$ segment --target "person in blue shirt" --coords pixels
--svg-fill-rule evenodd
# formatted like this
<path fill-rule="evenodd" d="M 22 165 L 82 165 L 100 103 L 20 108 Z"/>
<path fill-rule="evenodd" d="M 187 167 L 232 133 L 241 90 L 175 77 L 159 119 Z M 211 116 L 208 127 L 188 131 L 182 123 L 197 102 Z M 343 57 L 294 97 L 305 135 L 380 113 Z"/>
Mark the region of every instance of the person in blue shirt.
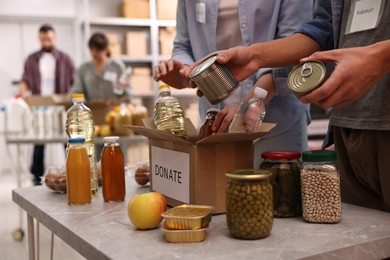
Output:
<path fill-rule="evenodd" d="M 264 42 L 285 37 L 297 30 L 304 21 L 312 18 L 312 1 L 296 0 L 277 0 L 273 1 L 263 0 L 211 0 L 207 1 L 201 0 L 178 0 L 177 13 L 176 33 L 172 58 L 166 61 L 161 61 L 154 69 L 154 80 L 160 80 L 173 87 L 180 89 L 189 87 L 189 81 L 180 74 L 180 70 L 192 64 L 197 60 L 209 53 L 221 49 L 226 49 L 241 45 L 248 46 L 257 42 Z M 267 98 L 265 122 L 278 123 L 271 133 L 255 144 L 254 167 L 258 167 L 261 160 L 260 154 L 267 150 L 285 149 L 302 151 L 307 149 L 307 125 L 310 121 L 308 106 L 300 102 L 292 93 L 287 90 L 286 83 L 288 69 L 272 70 L 268 68 L 263 68 L 258 71 L 252 72 L 249 78 L 240 83 L 240 87 L 232 96 L 215 106 L 221 109 L 232 106 L 237 110 L 238 105 L 244 96 L 250 92 L 253 86 L 259 86 L 266 89 L 273 89 L 274 84 L 278 92 L 271 98 Z M 213 106 L 202 96 L 199 100 L 199 111 L 201 122 L 203 124 L 208 109 Z"/>
<path fill-rule="evenodd" d="M 288 66 L 312 60 L 335 63 L 335 69 L 327 80 L 317 89 L 301 97 L 303 103 L 314 103 L 325 109 L 332 108 L 330 123 L 334 136 L 334 140 L 341 180 L 341 197 L 344 202 L 390 212 L 390 161 L 388 157 L 390 150 L 390 26 L 390 1 L 357 0 L 315 0 L 313 19 L 305 23 L 292 36 L 264 43 L 254 44 L 248 47 L 242 46 L 219 52 L 217 61 L 226 65 L 232 74 L 239 80 L 243 80 L 262 67 L 273 67 Z M 181 72 L 187 78 L 196 63 Z"/>

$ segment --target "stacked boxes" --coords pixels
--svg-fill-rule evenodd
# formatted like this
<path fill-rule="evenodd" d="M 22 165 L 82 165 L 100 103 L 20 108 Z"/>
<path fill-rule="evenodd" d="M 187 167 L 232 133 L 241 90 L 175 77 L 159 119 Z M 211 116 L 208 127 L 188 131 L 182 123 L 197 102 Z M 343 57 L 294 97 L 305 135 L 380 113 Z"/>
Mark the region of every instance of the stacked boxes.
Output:
<path fill-rule="evenodd" d="M 159 29 L 159 35 L 160 51 L 160 55 L 165 56 L 169 56 L 169 58 L 172 54 L 173 47 L 173 43 L 176 33 L 176 28 L 174 27 L 165 27 Z"/>
<path fill-rule="evenodd" d="M 147 42 L 148 35 L 146 31 L 130 31 L 126 33 L 126 52 L 128 56 L 133 57 L 143 57 L 147 55 L 148 53 L 148 46 Z"/>
<path fill-rule="evenodd" d="M 109 44 L 108 46 L 111 56 L 112 57 L 116 57 L 121 55 L 122 54 L 121 49 L 121 47 L 118 34 L 112 33 L 106 33 L 106 35 L 108 39 Z"/>
<path fill-rule="evenodd" d="M 176 18 L 176 14 L 177 4 L 178 0 L 157 0 L 157 18 L 160 19 L 175 20 Z"/>
<path fill-rule="evenodd" d="M 149 0 L 123 0 L 119 7 L 119 15 L 123 17 L 130 18 L 138 18 L 149 19 L 150 17 Z"/>

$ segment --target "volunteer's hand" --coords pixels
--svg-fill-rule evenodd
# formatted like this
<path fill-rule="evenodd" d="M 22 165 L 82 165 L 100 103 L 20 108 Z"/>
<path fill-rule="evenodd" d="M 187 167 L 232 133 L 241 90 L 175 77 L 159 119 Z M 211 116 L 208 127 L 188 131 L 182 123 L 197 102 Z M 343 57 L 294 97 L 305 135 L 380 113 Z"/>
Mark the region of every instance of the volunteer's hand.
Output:
<path fill-rule="evenodd" d="M 234 105 L 232 106 L 226 107 L 221 110 L 217 115 L 212 127 L 212 131 L 215 133 L 223 133 L 227 132 L 231 122 L 233 119 L 238 109 L 238 105 Z"/>
<path fill-rule="evenodd" d="M 316 60 L 335 63 L 335 69 L 329 78 L 318 88 L 301 98 L 302 102 L 307 103 L 315 103 L 325 109 L 332 107 L 337 109 L 348 105 L 360 99 L 367 91 L 373 87 L 382 76 L 388 73 L 389 65 L 386 66 L 386 59 L 380 56 L 386 56 L 380 48 L 376 44 L 363 47 L 349 48 L 321 52 L 317 52 L 310 56 L 301 60 L 301 62 L 306 62 L 312 60 Z M 390 40 L 387 45 L 390 46 Z"/>
<path fill-rule="evenodd" d="M 154 67 L 154 74 L 153 79 L 156 81 L 160 81 L 160 80 L 172 87 L 179 89 L 185 88 L 189 87 L 189 80 L 183 76 L 180 72 L 180 70 L 185 69 L 187 66 L 183 64 L 179 61 L 172 59 L 170 59 L 166 61 L 161 61 L 159 64 Z"/>

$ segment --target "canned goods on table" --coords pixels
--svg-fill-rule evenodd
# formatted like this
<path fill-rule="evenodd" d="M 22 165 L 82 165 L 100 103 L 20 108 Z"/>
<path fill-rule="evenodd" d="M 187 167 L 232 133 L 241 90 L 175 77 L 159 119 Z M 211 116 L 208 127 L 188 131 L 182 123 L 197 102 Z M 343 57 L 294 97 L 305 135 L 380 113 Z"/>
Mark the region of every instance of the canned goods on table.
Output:
<path fill-rule="evenodd" d="M 281 150 L 275 150 L 262 153 L 261 157 L 265 160 L 259 165 L 259 168 L 268 170 L 272 173 L 271 182 L 273 189 L 273 211 L 274 217 L 294 217 L 303 215 L 302 214 L 300 172 L 300 164 L 299 160 L 301 156 L 301 153 L 297 151 Z"/>
<path fill-rule="evenodd" d="M 189 76 L 192 81 L 194 82 L 211 104 L 216 104 L 222 101 L 231 95 L 238 87 L 238 82 L 225 66 L 216 62 L 217 54 L 214 54 L 206 59 L 201 63 L 193 69 Z"/>
<path fill-rule="evenodd" d="M 306 151 L 302 153 L 302 157 L 301 182 L 302 202 L 303 216 L 306 221 L 317 223 L 338 223 L 341 219 L 341 208 L 340 185 L 340 179 L 336 163 L 336 151 L 320 150 L 314 151 Z"/>
<path fill-rule="evenodd" d="M 299 98 L 303 95 L 307 94 L 321 85 L 326 79 L 326 75 L 327 71 L 325 66 L 322 62 L 318 61 L 311 61 L 304 63 L 297 66 L 290 72 L 287 83 L 290 90 Z"/>
<path fill-rule="evenodd" d="M 272 198 L 272 186 L 270 182 L 271 173 L 267 170 L 243 169 L 238 170 L 233 170 L 226 173 L 225 174 L 227 178 L 226 191 L 226 216 L 228 229 L 233 237 L 244 239 L 257 239 L 267 237 L 270 233 L 273 225 Z"/>

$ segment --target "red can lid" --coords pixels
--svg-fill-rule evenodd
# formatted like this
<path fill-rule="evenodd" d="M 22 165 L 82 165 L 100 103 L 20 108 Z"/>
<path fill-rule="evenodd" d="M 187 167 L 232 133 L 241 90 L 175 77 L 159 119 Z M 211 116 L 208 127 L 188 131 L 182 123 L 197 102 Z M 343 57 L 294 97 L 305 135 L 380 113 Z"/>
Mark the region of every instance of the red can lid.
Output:
<path fill-rule="evenodd" d="M 283 160 L 283 159 L 287 160 L 298 159 L 301 157 L 301 153 L 297 151 L 289 150 L 276 150 L 272 151 L 268 151 L 261 154 L 261 157 L 264 159 L 277 160 Z"/>

